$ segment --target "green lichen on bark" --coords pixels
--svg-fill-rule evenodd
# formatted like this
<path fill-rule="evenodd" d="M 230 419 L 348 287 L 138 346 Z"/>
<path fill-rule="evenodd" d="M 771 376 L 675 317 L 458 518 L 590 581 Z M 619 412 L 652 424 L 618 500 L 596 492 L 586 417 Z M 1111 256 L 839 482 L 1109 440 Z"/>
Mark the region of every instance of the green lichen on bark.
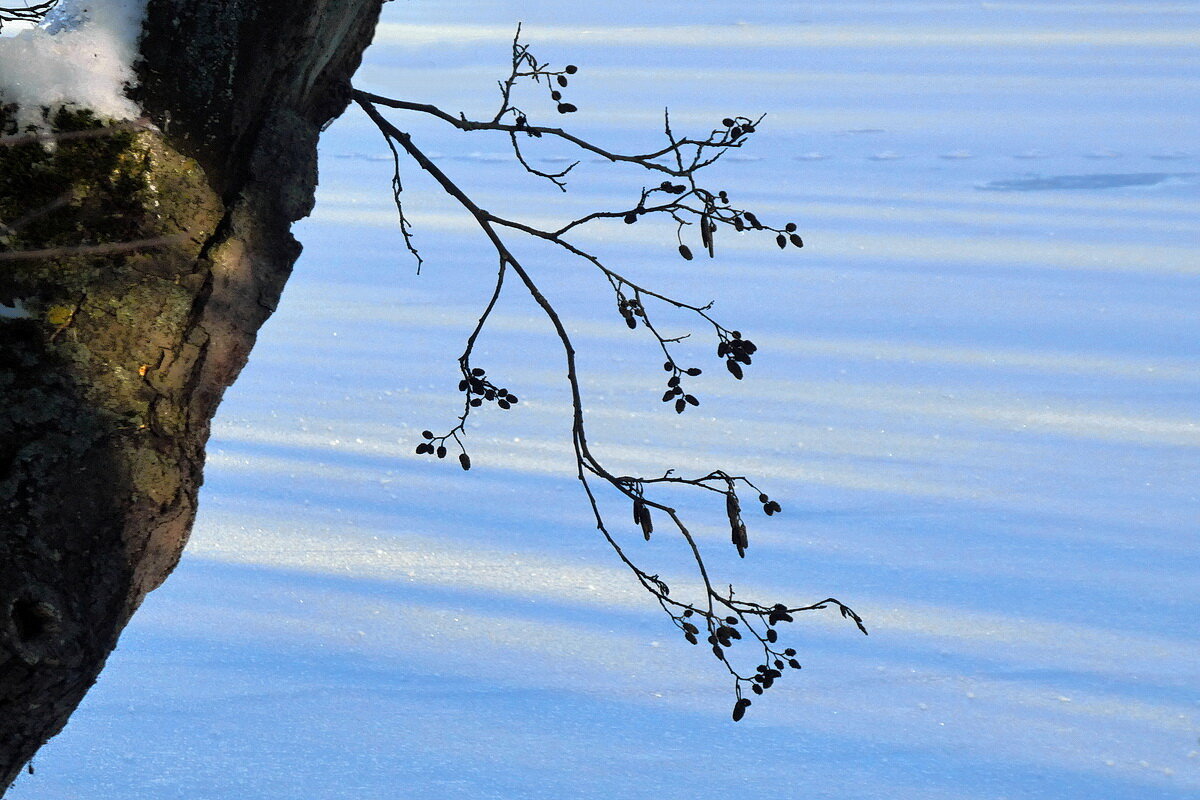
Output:
<path fill-rule="evenodd" d="M 121 125 L 106 125 L 86 110 L 61 109 L 47 115 L 51 146 L 32 140 L 0 148 L 0 222 L 10 227 L 0 228 L 0 253 L 42 253 L 35 257 L 0 261 L 0 301 L 11 305 L 17 301 L 42 324 L 61 360 L 74 364 L 78 373 L 95 373 L 99 383 L 92 399 L 99 406 L 142 426 L 157 395 L 145 374 L 164 360 L 164 352 L 177 344 L 204 280 L 201 250 L 221 218 L 221 209 L 195 165 L 164 146 L 157 134 Z M 134 244 L 175 237 L 168 245 L 139 249 Z M 0 125 L 11 128 L 11 114 Z M 107 245 L 113 252 L 96 252 Z"/>
<path fill-rule="evenodd" d="M 211 268 L 203 252 L 223 217 L 223 208 L 195 163 L 173 151 L 156 131 L 103 122 L 84 110 L 61 109 L 46 115 L 48 144 L 25 137 L 0 147 L 0 301 L 25 312 L 0 318 L 0 551 L 7 563 L 23 565 L 22 574 L 50 582 L 72 553 L 125 565 L 110 571 L 106 587 L 85 591 L 88 601 L 129 605 L 129 573 L 161 520 L 190 515 L 199 471 L 197 449 L 186 436 L 186 384 L 178 374 L 168 381 L 159 372 L 190 347 L 187 343 Z M 10 109 L 0 110 L 0 130 L 13 136 Z M 140 538 L 120 533 L 127 530 L 144 530 Z M 0 575 L 0 607 L 7 582 Z"/>
<path fill-rule="evenodd" d="M 107 425 L 96 415 L 109 416 L 83 398 L 80 364 L 88 360 L 71 339 L 55 335 L 70 325 L 87 292 L 112 265 L 70 256 L 69 251 L 83 245 L 109 243 L 140 237 L 146 225 L 135 208 L 145 187 L 144 172 L 132 155 L 133 132 L 121 129 L 110 134 L 66 139 L 48 148 L 35 139 L 0 147 L 0 249 L 0 253 L 59 248 L 65 252 L 60 258 L 0 261 L 0 301 L 20 301 L 34 319 L 0 320 L 0 338 L 5 356 L 0 362 L 0 391 L 5 399 L 0 411 L 0 441 L 13 442 L 0 453 L 0 503 L 5 505 L 9 539 L 19 529 L 43 527 L 43 521 L 13 511 L 32 506 L 22 494 L 89 448 Z M 50 135 L 100 130 L 103 125 L 88 112 L 61 109 L 50 116 Z M 0 130 L 15 135 L 10 109 L 0 115 Z M 44 430 L 43 436 L 29 437 L 28 430 Z"/>
<path fill-rule="evenodd" d="M 11 223 L 68 197 L 68 202 L 23 224 L 18 232 L 7 237 L 7 249 L 60 247 L 119 242 L 143 238 L 147 230 L 143 209 L 147 170 L 132 146 L 136 132 L 124 126 L 106 128 L 90 111 L 62 108 L 46 113 L 49 130 L 46 135 L 49 147 L 36 139 L 0 148 L 0 221 Z M 0 128 L 10 135 L 16 133 L 11 113 L 0 116 Z M 85 136 L 54 141 L 55 135 L 104 131 L 103 135 Z"/>

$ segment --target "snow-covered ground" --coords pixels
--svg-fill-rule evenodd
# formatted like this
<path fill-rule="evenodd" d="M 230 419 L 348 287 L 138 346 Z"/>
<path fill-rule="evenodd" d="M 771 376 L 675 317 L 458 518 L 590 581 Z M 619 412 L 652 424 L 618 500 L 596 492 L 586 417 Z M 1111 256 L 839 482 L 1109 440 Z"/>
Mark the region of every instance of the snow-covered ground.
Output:
<path fill-rule="evenodd" d="M 748 595 L 801 602 L 836 594 L 867 618 L 869 639 L 833 616 L 800 618 L 792 631 L 804 664 L 733 725 L 728 678 L 704 651 L 683 642 L 596 535 L 571 468 L 562 357 L 528 297 L 506 295 L 476 360 L 522 398 L 517 410 L 473 417 L 471 472 L 411 454 L 422 428 L 446 427 L 458 404 L 454 360 L 491 284 L 494 257 L 455 206 L 409 168 L 409 207 L 427 266 L 416 277 L 389 210 L 386 148 L 361 114 L 348 113 L 323 140 L 321 195 L 294 280 L 217 422 L 201 516 L 180 570 L 145 605 L 67 730 L 43 750 L 10 798 L 354 798 L 827 798 L 831 800 L 1174 799 L 1200 794 L 1200 320 L 1200 5 L 1180 2 L 751 2 L 410 2 L 393 2 L 357 83 L 363 88 L 487 115 L 518 19 L 540 58 L 581 65 L 568 97 L 582 109 L 569 122 L 617 149 L 656 145 L 664 104 L 678 127 L 703 133 L 728 114 L 769 114 L 758 139 L 712 179 L 763 218 L 798 221 L 808 247 L 799 252 L 725 236 L 716 262 L 679 260 L 668 227 L 610 225 L 586 241 L 633 276 L 704 302 L 761 345 L 744 383 L 728 379 L 705 339 L 694 348 L 702 407 L 678 418 L 661 403 L 661 358 L 615 314 L 610 297 L 584 266 L 527 247 L 530 265 L 565 315 L 581 352 L 595 444 L 616 468 L 730 468 L 759 478 L 786 513 L 753 521 L 747 561 L 732 558 L 717 508 L 692 510 L 720 575 Z M 585 161 L 566 196 L 521 173 L 500 139 L 458 134 L 418 119 L 404 125 L 483 206 L 543 220 L 634 197 L 644 176 Z M 684 559 L 659 540 L 632 550 L 667 576 L 684 575 Z M 548 143 L 534 155 L 550 167 L 569 152 Z"/>

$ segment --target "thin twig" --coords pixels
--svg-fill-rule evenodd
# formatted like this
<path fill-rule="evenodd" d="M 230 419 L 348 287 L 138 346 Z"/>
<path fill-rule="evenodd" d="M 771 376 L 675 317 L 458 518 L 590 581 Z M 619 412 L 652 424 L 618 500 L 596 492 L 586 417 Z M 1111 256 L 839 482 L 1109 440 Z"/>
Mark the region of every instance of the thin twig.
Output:
<path fill-rule="evenodd" d="M 470 120 L 463 116 L 455 116 L 434 105 L 394 99 L 355 89 L 355 96 L 374 105 L 403 110 L 420 112 L 440 119 L 463 131 L 498 131 L 514 134 L 523 134 L 536 137 L 547 136 L 555 137 L 571 143 L 580 148 L 614 162 L 634 163 L 644 168 L 661 172 L 674 177 L 683 177 L 686 173 L 679 168 L 657 163 L 656 159 L 673 155 L 678 147 L 689 146 L 707 148 L 741 148 L 743 140 L 702 140 L 687 138 L 681 139 L 657 150 L 642 154 L 622 154 L 608 150 L 557 127 L 523 125 L 495 120 L 488 121 Z"/>

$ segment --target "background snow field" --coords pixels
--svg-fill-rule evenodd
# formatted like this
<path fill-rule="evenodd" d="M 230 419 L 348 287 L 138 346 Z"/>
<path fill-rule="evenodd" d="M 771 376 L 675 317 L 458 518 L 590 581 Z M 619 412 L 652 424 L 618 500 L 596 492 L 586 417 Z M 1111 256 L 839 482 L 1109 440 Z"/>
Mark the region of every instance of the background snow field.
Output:
<path fill-rule="evenodd" d="M 565 317 L 580 351 L 594 446 L 619 471 L 724 468 L 756 477 L 786 512 L 752 520 L 746 561 L 733 556 L 718 507 L 686 505 L 718 573 L 748 596 L 806 602 L 834 594 L 864 615 L 869 639 L 834 615 L 800 617 L 789 632 L 804 664 L 732 725 L 730 683 L 710 655 L 687 645 L 599 539 L 572 471 L 563 360 L 547 323 L 516 289 L 505 295 L 475 360 L 522 399 L 516 410 L 472 416 L 472 471 L 413 455 L 422 428 L 448 428 L 457 409 L 455 357 L 490 289 L 495 259 L 470 221 L 415 168 L 405 168 L 408 206 L 426 265 L 418 278 L 389 209 L 387 148 L 362 115 L 352 110 L 325 135 L 317 212 L 296 231 L 307 248 L 281 306 L 217 419 L 200 519 L 180 571 L 147 601 L 78 714 L 10 793 L 13 799 L 506 798 L 937 800 L 1168 800 L 1200 797 L 1200 501 L 1200 179 L 1200 4 L 1176 2 L 652 2 L 411 2 L 388 3 L 385 23 L 356 82 L 362 88 L 490 117 L 517 20 L 541 59 L 580 65 L 566 98 L 581 108 L 568 123 L 617 150 L 657 147 L 665 104 L 677 129 L 704 134 L 726 115 L 768 113 L 760 132 L 709 179 L 765 219 L 797 222 L 808 246 L 801 252 L 730 234 L 717 238 L 718 260 L 679 260 L 670 226 L 604 225 L 579 238 L 629 275 L 702 303 L 761 346 L 743 383 L 727 376 L 702 333 L 688 346 L 702 405 L 679 417 L 661 402 L 661 355 L 617 316 L 608 289 L 584 265 L 512 239 Z M 534 220 L 569 219 L 592 207 L 628 205 L 648 176 L 583 160 L 566 195 L 521 172 L 504 141 L 394 116 L 483 207 Z M 665 536 L 646 546 L 618 524 L 641 562 L 685 582 L 685 559 Z M 542 141 L 528 151 L 545 168 L 575 154 Z M 551 124 L 560 121 L 544 98 L 527 95 L 520 105 Z M 695 330 L 688 318 L 659 313 L 672 333 Z"/>

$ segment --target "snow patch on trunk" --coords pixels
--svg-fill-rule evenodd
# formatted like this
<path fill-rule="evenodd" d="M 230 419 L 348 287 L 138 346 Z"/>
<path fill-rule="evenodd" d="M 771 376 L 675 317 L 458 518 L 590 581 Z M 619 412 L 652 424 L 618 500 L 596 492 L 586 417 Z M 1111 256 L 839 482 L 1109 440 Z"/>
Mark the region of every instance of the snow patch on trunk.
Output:
<path fill-rule="evenodd" d="M 146 9 L 146 0 L 62 0 L 37 27 L 0 39 L 0 102 L 18 105 L 18 125 L 22 130 L 45 127 L 40 108 L 69 104 L 90 109 L 100 117 L 119 121 L 141 117 L 141 111 L 125 92 L 137 81 L 133 70 Z"/>
<path fill-rule="evenodd" d="M 6 301 L 0 300 L 0 321 L 14 319 L 31 319 L 35 316 L 25 307 L 23 299 L 15 299 L 10 301 Z"/>

